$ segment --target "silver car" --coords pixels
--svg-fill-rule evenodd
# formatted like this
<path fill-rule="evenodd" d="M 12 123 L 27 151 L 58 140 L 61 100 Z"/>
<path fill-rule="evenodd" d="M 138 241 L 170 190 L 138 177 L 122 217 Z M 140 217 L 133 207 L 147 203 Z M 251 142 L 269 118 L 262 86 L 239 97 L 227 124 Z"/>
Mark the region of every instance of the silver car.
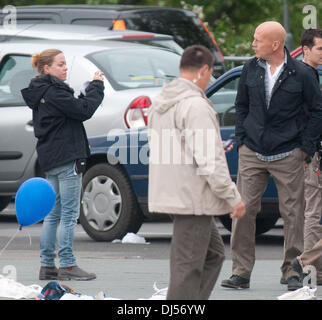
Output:
<path fill-rule="evenodd" d="M 139 43 L 168 49 L 177 53 L 182 54 L 183 48 L 173 40 L 173 37 L 169 35 L 152 33 L 148 32 L 129 30 L 109 30 L 105 27 L 99 26 L 95 26 L 60 24 L 55 25 L 51 24 L 19 24 L 12 27 L 0 26 L 0 42 L 6 42 L 18 39 L 23 40 L 47 39 L 54 40 L 90 40 L 94 41 L 101 40 L 110 40 Z"/>
<path fill-rule="evenodd" d="M 27 87 L 31 78 L 36 75 L 36 71 L 31 68 L 31 54 L 50 48 L 57 48 L 63 51 L 67 60 L 68 74 L 67 82 L 75 91 L 77 96 L 84 82 L 92 79 L 94 73 L 98 68 L 104 71 L 105 96 L 102 104 L 92 118 L 84 123 L 88 136 L 93 136 L 106 134 L 112 129 L 140 128 L 146 125 L 147 117 L 147 111 L 155 94 L 159 92 L 164 82 L 179 76 L 179 65 L 180 55 L 159 48 L 137 44 L 112 41 L 62 41 L 39 40 L 35 41 L 3 42 L 0 47 L 0 211 L 6 207 L 22 183 L 27 179 L 41 174 L 37 159 L 37 154 L 35 149 L 36 141 L 34 136 L 31 109 L 25 105 L 20 92 L 22 88 Z"/>

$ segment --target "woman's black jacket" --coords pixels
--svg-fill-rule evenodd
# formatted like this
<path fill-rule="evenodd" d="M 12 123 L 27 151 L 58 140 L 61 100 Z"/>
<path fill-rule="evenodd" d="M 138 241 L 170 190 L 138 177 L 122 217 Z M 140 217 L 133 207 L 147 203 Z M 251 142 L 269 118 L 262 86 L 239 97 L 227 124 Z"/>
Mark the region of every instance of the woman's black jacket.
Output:
<path fill-rule="evenodd" d="M 86 96 L 81 94 L 78 99 L 74 97 L 74 91 L 67 84 L 55 77 L 47 74 L 38 76 L 32 79 L 28 87 L 20 91 L 23 97 L 28 106 L 33 110 L 33 118 L 34 134 L 38 140 L 37 145 L 37 150 L 40 167 L 45 172 L 77 159 L 83 159 L 89 157 L 89 148 L 86 133 L 82 122 L 86 120 L 90 119 L 103 100 L 104 94 L 104 86 L 102 81 L 95 80 L 90 83 L 86 90 Z"/>

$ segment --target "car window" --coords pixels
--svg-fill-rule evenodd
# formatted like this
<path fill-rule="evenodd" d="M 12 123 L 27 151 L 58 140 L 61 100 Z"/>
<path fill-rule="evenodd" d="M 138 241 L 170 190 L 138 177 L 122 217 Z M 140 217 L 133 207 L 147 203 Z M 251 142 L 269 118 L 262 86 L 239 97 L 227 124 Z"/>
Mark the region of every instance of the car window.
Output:
<path fill-rule="evenodd" d="M 31 57 L 22 55 L 9 55 L 4 57 L 0 65 L 0 106 L 13 106 L 26 105 L 21 95 L 20 90 L 28 86 L 31 78 L 36 75 L 36 71 L 31 67 Z"/>
<path fill-rule="evenodd" d="M 173 36 L 175 41 L 184 48 L 190 45 L 199 43 L 212 48 L 214 50 L 218 50 L 214 46 L 211 40 L 203 28 L 197 17 L 193 16 L 189 16 L 183 12 L 171 10 L 164 10 L 160 11 L 146 11 L 131 13 L 131 16 L 126 16 L 126 20 L 129 29 L 139 30 L 164 34 L 169 34 Z"/>
<path fill-rule="evenodd" d="M 78 19 L 73 19 L 71 22 L 71 24 L 78 25 L 90 25 L 101 26 L 109 28 L 112 28 L 113 26 L 113 19 L 101 19 L 95 18 L 91 19 L 89 18 L 80 18 Z"/>
<path fill-rule="evenodd" d="M 95 64 L 99 68 L 103 70 L 105 75 L 116 90 L 144 87 L 161 87 L 166 82 L 179 76 L 179 71 L 180 55 L 164 50 L 146 48 L 142 49 L 127 49 L 125 50 L 104 50 L 87 56 L 87 58 Z"/>
<path fill-rule="evenodd" d="M 220 126 L 235 126 L 235 101 L 237 93 L 238 85 L 240 77 L 239 76 L 228 80 L 230 81 L 225 83 L 211 96 L 209 98 L 213 105 L 215 110 L 218 114 L 220 118 Z"/>
<path fill-rule="evenodd" d="M 56 21 L 51 18 L 34 18 L 30 18 L 26 17 L 28 18 L 20 18 L 16 20 L 17 24 L 50 24 L 54 24 L 55 22 Z"/>

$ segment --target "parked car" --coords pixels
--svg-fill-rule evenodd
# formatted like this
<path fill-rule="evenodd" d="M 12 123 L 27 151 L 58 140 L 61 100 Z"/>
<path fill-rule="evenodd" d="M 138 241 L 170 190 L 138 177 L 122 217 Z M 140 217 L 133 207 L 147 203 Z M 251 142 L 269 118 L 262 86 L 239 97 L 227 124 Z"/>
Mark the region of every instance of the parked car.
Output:
<path fill-rule="evenodd" d="M 153 6 L 115 5 L 38 5 L 36 6 L 16 6 L 17 16 L 16 20 L 18 24 L 22 23 L 24 24 L 45 23 L 87 25 L 103 26 L 111 30 L 122 29 L 126 29 L 172 35 L 175 41 L 183 48 L 193 44 L 201 44 L 211 49 L 215 56 L 214 75 L 216 78 L 225 72 L 224 58 L 215 40 L 204 23 L 191 11 L 177 8 L 169 8 Z M 5 14 L 0 12 L 0 24 L 3 24 Z"/>
<path fill-rule="evenodd" d="M 80 220 L 88 235 L 97 241 L 110 241 L 116 238 L 121 238 L 128 232 L 137 232 L 145 218 L 151 216 L 148 210 L 148 159 L 149 153 L 146 129 L 132 129 L 123 131 L 113 131 L 107 135 L 90 138 L 91 155 L 87 171 L 84 176 L 83 183 L 83 198 L 81 207 Z M 224 141 L 234 136 L 235 126 L 235 98 L 243 66 L 239 66 L 227 72 L 208 87 L 206 92 L 220 118 L 221 134 Z M 273 228 L 280 215 L 278 207 L 276 186 L 271 178 L 262 199 L 262 209 L 256 220 L 256 234 L 259 235 Z M 230 152 L 226 154 L 229 168 L 232 179 L 236 181 L 238 166 L 238 157 L 236 147 Z M 227 230 L 231 230 L 231 219 L 228 215 L 218 217 Z M 319 69 L 320 79 L 322 83 L 322 69 Z"/>
<path fill-rule="evenodd" d="M 68 24 L 63 24 L 55 25 L 54 29 L 52 24 L 45 24 L 20 24 L 13 28 L 8 28 L 0 25 L 0 42 L 4 42 L 29 39 L 30 40 L 40 39 L 61 40 L 91 40 L 95 41 L 100 40 L 110 40 L 128 42 L 133 42 L 165 48 L 177 53 L 182 54 L 183 50 L 173 39 L 173 37 L 169 35 L 159 34 L 130 30 L 108 30 L 104 27 L 98 26 L 72 25 Z"/>
<path fill-rule="evenodd" d="M 6 207 L 22 183 L 27 179 L 41 174 L 35 149 L 36 143 L 33 130 L 32 117 L 32 111 L 23 101 L 20 90 L 28 85 L 31 78 L 37 73 L 31 66 L 31 54 L 50 48 L 60 48 L 64 53 L 67 61 L 68 73 L 67 81 L 77 94 L 85 81 L 91 80 L 96 70 L 101 69 L 104 73 L 105 96 L 102 104 L 92 118 L 84 123 L 88 136 L 102 135 L 115 128 L 133 128 L 145 126 L 147 117 L 146 112 L 155 94 L 160 91 L 163 83 L 179 75 L 179 67 L 180 55 L 161 48 L 131 43 L 116 41 L 64 41 L 36 40 L 35 41 L 3 42 L 0 47 L 0 211 Z"/>

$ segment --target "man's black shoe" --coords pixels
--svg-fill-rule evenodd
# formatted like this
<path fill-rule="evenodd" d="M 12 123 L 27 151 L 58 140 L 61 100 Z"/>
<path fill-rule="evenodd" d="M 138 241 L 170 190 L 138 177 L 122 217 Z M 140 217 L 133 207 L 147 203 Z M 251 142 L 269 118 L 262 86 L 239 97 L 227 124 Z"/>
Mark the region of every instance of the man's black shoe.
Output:
<path fill-rule="evenodd" d="M 297 258 L 296 258 L 291 261 L 291 265 L 293 269 L 294 270 L 300 274 L 302 281 L 308 274 L 303 272 L 303 269 Z M 317 278 L 317 285 L 322 285 L 322 279 Z M 309 279 L 308 283 L 311 284 L 311 279 Z"/>
<path fill-rule="evenodd" d="M 57 279 L 58 275 L 58 270 L 55 266 L 49 267 L 45 266 L 41 266 L 39 274 L 39 280 L 53 280 Z"/>
<path fill-rule="evenodd" d="M 245 289 L 249 288 L 249 279 L 244 278 L 237 275 L 232 275 L 229 279 L 225 280 L 222 281 L 221 285 L 222 287 L 238 289 Z"/>
<path fill-rule="evenodd" d="M 288 278 L 288 282 L 287 287 L 288 285 L 288 291 L 293 291 L 299 289 L 303 287 L 302 282 L 299 278 L 300 277 L 295 276 L 291 276 L 293 277 Z"/>
<path fill-rule="evenodd" d="M 300 275 L 301 279 L 303 279 L 305 275 L 303 272 L 302 266 L 300 264 L 297 258 L 295 258 L 291 261 L 291 265 L 294 271 L 295 271 Z"/>

